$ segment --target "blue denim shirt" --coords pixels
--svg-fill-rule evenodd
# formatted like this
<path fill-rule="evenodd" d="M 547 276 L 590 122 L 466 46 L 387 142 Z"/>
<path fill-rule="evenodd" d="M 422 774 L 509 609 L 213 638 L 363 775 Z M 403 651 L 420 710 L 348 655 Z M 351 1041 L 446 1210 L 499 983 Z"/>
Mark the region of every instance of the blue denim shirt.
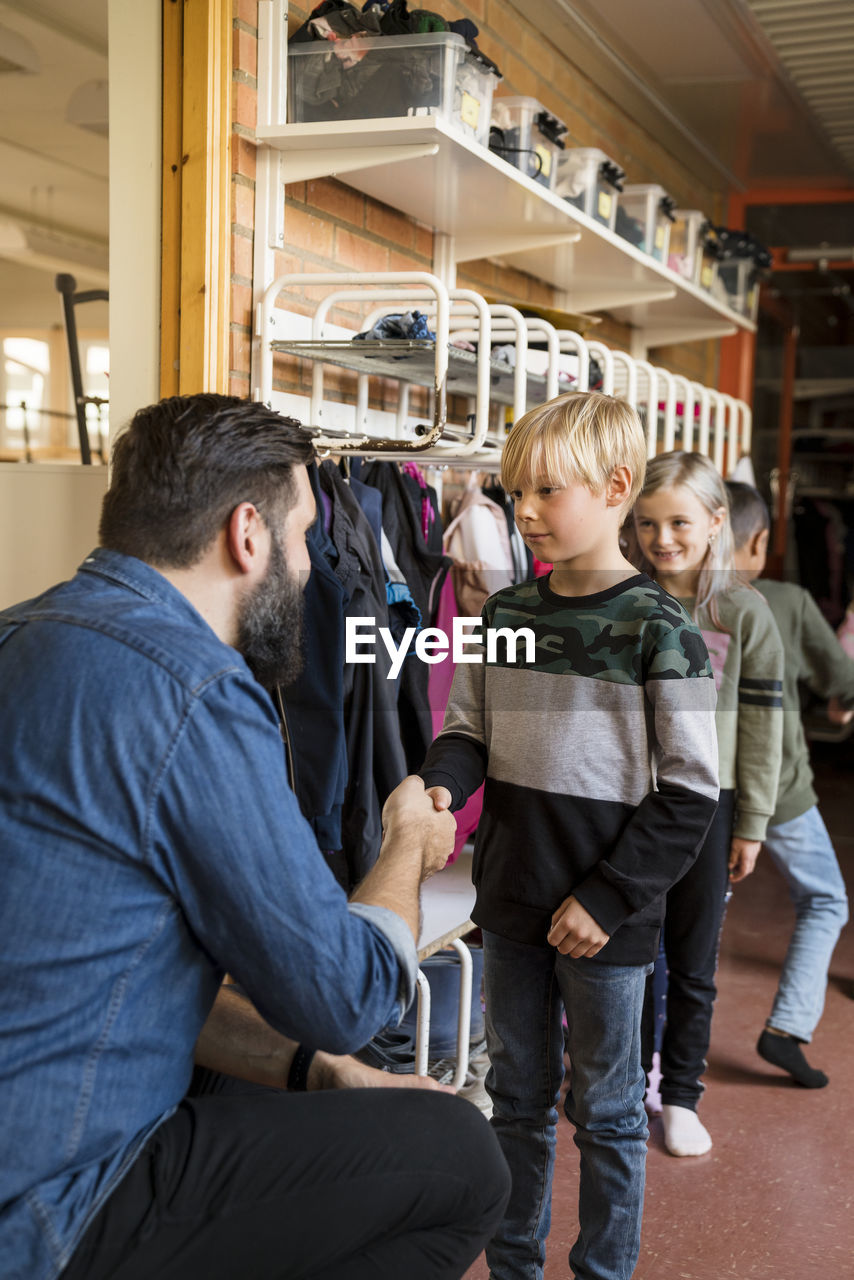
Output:
<path fill-rule="evenodd" d="M 408 1005 L 414 989 L 416 955 L 411 933 L 398 915 L 378 907 L 347 905 L 288 786 L 282 741 L 272 703 L 237 652 L 222 642 L 184 596 L 153 568 L 132 557 L 98 549 L 71 581 L 0 615 L 0 868 L 0 1275 L 6 1280 L 49 1280 L 63 1269 L 87 1225 L 158 1125 L 172 1114 L 190 1082 L 194 1045 L 225 972 L 232 974 L 272 1026 L 297 1041 L 340 1053 L 357 1049 Z"/>

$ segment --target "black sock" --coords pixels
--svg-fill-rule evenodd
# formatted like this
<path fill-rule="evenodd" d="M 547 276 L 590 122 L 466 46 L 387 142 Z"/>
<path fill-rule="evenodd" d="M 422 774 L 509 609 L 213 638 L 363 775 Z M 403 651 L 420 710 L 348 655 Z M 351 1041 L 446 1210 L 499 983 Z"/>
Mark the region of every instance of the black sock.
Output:
<path fill-rule="evenodd" d="M 787 1034 L 781 1036 L 764 1029 L 757 1044 L 757 1051 L 762 1058 L 788 1072 L 798 1084 L 808 1088 L 820 1088 L 828 1085 L 828 1078 L 822 1071 L 810 1067 L 804 1056 L 798 1040 Z"/>

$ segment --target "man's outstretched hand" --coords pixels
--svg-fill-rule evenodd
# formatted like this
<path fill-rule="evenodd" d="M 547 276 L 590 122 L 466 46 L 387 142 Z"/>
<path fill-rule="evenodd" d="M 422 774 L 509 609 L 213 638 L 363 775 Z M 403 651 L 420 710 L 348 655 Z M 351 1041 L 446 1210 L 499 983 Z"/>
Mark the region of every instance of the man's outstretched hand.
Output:
<path fill-rule="evenodd" d="M 403 779 L 386 800 L 382 814 L 384 848 L 394 848 L 399 841 L 404 847 L 419 848 L 422 857 L 423 875 L 426 876 L 444 867 L 453 849 L 456 832 L 456 821 L 446 808 L 437 807 L 420 778 L 414 774 Z"/>

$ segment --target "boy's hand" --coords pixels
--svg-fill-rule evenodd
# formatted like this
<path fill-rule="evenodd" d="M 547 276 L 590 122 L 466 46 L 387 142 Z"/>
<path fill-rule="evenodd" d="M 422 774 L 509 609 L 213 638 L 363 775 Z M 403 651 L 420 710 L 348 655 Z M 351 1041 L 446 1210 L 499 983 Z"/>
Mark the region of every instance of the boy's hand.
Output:
<path fill-rule="evenodd" d="M 440 811 L 448 809 L 451 806 L 452 798 L 450 791 L 446 788 L 442 786 L 434 786 L 426 789 L 427 796 L 431 798 L 436 811 Z"/>
<path fill-rule="evenodd" d="M 603 931 L 596 921 L 571 894 L 553 914 L 551 927 L 546 940 L 561 953 L 575 959 L 594 956 L 609 942 L 609 935 Z"/>
<path fill-rule="evenodd" d="M 730 881 L 734 883 L 744 879 L 753 872 L 763 842 L 734 837 L 731 843 L 731 848 L 728 863 Z"/>

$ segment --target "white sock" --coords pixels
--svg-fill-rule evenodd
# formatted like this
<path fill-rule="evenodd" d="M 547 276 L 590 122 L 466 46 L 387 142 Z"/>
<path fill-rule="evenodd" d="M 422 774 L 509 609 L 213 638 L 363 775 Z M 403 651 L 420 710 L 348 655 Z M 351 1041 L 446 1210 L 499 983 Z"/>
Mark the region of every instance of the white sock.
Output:
<path fill-rule="evenodd" d="M 664 1103 L 662 1110 L 662 1117 L 665 1145 L 670 1154 L 680 1157 L 704 1155 L 712 1148 L 712 1139 L 695 1112 L 687 1108 Z"/>
<path fill-rule="evenodd" d="M 648 1078 L 648 1086 L 645 1094 L 644 1105 L 647 1112 L 650 1116 L 660 1115 L 662 1111 L 662 1105 L 660 1091 L 661 1074 L 660 1067 L 660 1054 L 656 1051 L 653 1056 L 651 1069 Z"/>

